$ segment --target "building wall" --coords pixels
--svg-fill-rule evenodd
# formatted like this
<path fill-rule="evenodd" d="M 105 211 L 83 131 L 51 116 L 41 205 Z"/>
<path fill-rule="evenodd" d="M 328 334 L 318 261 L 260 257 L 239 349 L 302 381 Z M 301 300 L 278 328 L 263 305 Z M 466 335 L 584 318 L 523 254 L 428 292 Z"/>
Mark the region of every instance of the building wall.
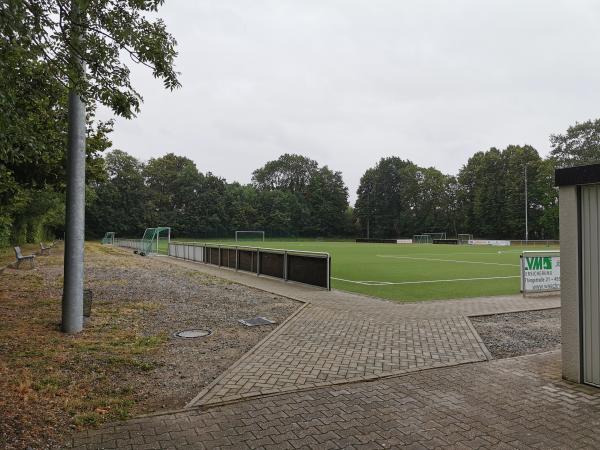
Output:
<path fill-rule="evenodd" d="M 578 199 L 576 186 L 561 186 L 559 195 L 560 207 L 561 275 L 561 317 L 563 378 L 578 383 L 582 382 L 581 372 L 580 323 L 578 232 Z"/>

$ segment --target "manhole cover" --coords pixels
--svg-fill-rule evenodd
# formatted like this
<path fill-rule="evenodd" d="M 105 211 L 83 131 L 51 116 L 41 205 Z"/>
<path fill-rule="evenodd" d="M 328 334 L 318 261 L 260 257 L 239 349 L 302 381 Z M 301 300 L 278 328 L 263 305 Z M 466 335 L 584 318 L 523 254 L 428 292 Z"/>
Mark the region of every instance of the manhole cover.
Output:
<path fill-rule="evenodd" d="M 209 336 L 212 332 L 211 330 L 199 329 L 195 329 L 191 330 L 185 330 L 175 333 L 174 336 L 184 338 L 197 338 Z"/>
<path fill-rule="evenodd" d="M 252 326 L 269 325 L 277 323 L 264 317 L 255 317 L 257 318 L 247 319 L 240 319 L 239 322 L 246 326 L 250 327 Z"/>

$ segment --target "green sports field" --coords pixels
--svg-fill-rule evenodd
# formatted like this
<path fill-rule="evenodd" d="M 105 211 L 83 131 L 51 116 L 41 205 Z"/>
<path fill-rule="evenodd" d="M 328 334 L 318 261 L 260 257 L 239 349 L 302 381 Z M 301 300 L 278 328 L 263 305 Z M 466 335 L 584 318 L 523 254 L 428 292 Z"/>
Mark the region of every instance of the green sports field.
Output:
<path fill-rule="evenodd" d="M 328 252 L 332 258 L 332 288 L 402 301 L 457 298 L 511 294 L 519 294 L 519 255 L 524 250 L 557 250 L 559 247 L 504 247 L 456 245 L 412 244 L 378 244 L 347 242 L 270 240 L 266 241 L 242 241 L 238 245 L 307 251 Z M 210 242 L 234 245 L 234 241 L 219 240 Z"/>

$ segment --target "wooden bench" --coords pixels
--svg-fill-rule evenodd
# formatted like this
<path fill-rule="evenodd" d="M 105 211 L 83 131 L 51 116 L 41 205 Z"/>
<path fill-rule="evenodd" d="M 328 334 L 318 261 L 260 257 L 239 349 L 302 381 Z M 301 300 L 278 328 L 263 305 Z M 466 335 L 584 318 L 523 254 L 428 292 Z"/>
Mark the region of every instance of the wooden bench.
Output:
<path fill-rule="evenodd" d="M 34 266 L 35 268 L 35 255 L 23 255 L 19 246 L 15 246 L 14 249 L 16 257 L 16 268 L 18 269 L 20 266 L 21 262 L 28 260 L 30 261 L 32 269 Z"/>
<path fill-rule="evenodd" d="M 45 255 L 49 256 L 50 255 L 50 251 L 53 246 L 52 244 L 46 247 L 43 242 L 40 242 L 40 255 Z"/>

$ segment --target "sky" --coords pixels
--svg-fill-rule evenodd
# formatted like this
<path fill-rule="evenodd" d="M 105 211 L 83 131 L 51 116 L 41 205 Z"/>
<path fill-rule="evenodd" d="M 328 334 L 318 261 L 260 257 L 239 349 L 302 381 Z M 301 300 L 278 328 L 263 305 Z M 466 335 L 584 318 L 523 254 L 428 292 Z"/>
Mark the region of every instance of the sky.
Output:
<path fill-rule="evenodd" d="M 550 151 L 549 134 L 563 133 L 572 124 L 600 117 L 600 0 L 436 0 L 167 0 L 159 13 L 178 42 L 177 67 L 183 87 L 171 93 L 143 67 L 132 67 L 132 82 L 145 98 L 141 113 L 133 120 L 117 119 L 112 137 L 113 146 L 144 160 L 171 152 L 191 158 L 202 172 L 211 172 L 230 181 L 250 182 L 252 171 L 284 153 L 299 153 L 343 173 L 353 204 L 361 175 L 382 157 L 397 156 L 423 166 L 432 166 L 455 175 L 474 152 L 530 143 L 544 156 Z M 110 118 L 108 110 L 100 110 L 100 118 Z"/>

